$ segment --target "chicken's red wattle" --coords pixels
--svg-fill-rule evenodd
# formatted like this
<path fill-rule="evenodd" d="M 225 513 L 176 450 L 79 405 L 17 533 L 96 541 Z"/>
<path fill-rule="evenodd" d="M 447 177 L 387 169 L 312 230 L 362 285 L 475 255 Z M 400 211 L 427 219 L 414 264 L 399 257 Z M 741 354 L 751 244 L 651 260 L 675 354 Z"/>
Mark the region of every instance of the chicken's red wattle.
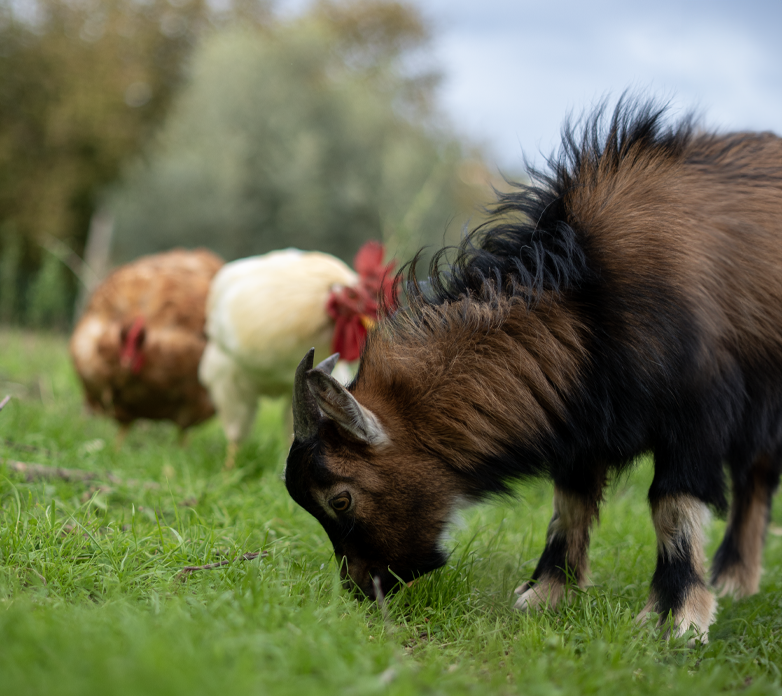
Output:
<path fill-rule="evenodd" d="M 127 369 L 128 367 L 133 374 L 138 374 L 144 366 L 144 354 L 142 349 L 146 334 L 145 320 L 141 317 L 136 317 L 128 330 L 123 342 L 120 354 L 120 364 Z"/>
<path fill-rule="evenodd" d="M 332 352 L 340 352 L 341 360 L 352 361 L 359 358 L 369 329 L 378 319 L 380 313 L 393 311 L 397 305 L 398 288 L 393 273 L 394 261 L 383 265 L 384 247 L 380 242 L 370 241 L 363 245 L 354 259 L 354 267 L 359 276 L 357 285 L 350 287 L 343 287 L 332 291 L 327 302 L 326 311 L 335 322 L 335 327 L 332 342 Z"/>

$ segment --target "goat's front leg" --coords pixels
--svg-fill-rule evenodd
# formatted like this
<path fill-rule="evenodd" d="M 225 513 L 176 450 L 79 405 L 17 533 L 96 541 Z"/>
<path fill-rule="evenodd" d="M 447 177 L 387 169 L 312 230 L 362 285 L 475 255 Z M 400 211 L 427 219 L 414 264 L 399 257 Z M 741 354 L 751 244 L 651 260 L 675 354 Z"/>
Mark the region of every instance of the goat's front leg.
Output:
<path fill-rule="evenodd" d="M 542 607 L 555 608 L 564 596 L 568 582 L 585 587 L 588 570 L 588 552 L 591 525 L 598 517 L 602 488 L 602 484 L 598 490 L 589 494 L 578 493 L 555 486 L 554 497 L 554 512 L 548 528 L 546 545 L 531 580 L 515 590 L 519 597 L 515 604 L 515 609 L 526 610 Z"/>
<path fill-rule="evenodd" d="M 652 500 L 652 515 L 657 538 L 658 556 L 656 569 L 652 580 L 650 596 L 647 604 L 639 615 L 638 620 L 643 620 L 650 611 L 658 612 L 660 627 L 671 621 L 673 634 L 680 636 L 693 627 L 705 643 L 709 626 L 713 621 L 716 608 L 716 599 L 704 581 L 703 523 L 708 513 L 706 505 L 700 500 L 688 494 L 670 494 Z"/>

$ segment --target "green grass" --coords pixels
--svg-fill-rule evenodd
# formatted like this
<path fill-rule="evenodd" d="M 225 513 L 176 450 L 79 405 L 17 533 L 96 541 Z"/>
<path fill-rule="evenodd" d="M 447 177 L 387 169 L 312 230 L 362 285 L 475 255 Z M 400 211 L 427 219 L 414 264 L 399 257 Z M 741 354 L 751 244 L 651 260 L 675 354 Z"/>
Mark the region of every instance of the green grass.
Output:
<path fill-rule="evenodd" d="M 522 615 L 512 612 L 512 589 L 529 576 L 540 553 L 551 508 L 551 489 L 544 483 L 518 488 L 518 497 L 471 508 L 453 533 L 453 554 L 448 565 L 390 599 L 383 608 L 352 599 L 340 589 L 329 543 L 317 522 L 291 501 L 281 480 L 287 446 L 280 403 L 264 403 L 252 439 L 241 449 L 235 472 L 223 472 L 224 439 L 215 421 L 194 430 L 185 447 L 178 447 L 175 429 L 162 423 L 136 425 L 119 452 L 114 449 L 115 424 L 84 413 L 63 337 L 0 331 L 0 395 L 16 395 L 0 416 L 0 458 L 117 474 L 121 483 L 29 481 L 0 465 L 0 692 L 11 694 L 378 694 L 697 694 L 723 691 L 782 695 L 782 512 L 777 501 L 766 549 L 761 594 L 743 601 L 722 600 L 709 644 L 687 649 L 685 640 L 663 641 L 652 627 L 634 625 L 633 616 L 643 606 L 654 563 L 655 541 L 645 498 L 652 468 L 643 461 L 631 476 L 615 484 L 604 507 L 591 552 L 593 585 L 557 613 Z M 181 577 L 180 569 L 261 550 L 267 556 Z M 714 520 L 708 549 L 713 553 L 725 523 Z"/>

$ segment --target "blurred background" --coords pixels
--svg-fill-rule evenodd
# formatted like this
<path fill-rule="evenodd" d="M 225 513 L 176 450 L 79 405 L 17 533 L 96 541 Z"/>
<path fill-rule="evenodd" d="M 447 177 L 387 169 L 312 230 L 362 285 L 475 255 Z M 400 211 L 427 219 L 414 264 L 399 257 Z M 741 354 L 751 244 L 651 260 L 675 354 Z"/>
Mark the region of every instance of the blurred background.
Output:
<path fill-rule="evenodd" d="M 278 0 L 0 0 L 0 323 L 68 330 L 87 291 L 115 265 L 176 246 L 208 246 L 228 260 L 289 246 L 327 251 L 349 262 L 364 240 L 379 238 L 403 261 L 421 246 L 437 247 L 458 240 L 465 224 L 475 225 L 503 177 L 523 177 L 524 157 L 537 164 L 556 147 L 563 118 L 629 90 L 671 101 L 675 114 L 697 109 L 712 128 L 782 130 L 782 2 L 660 2 L 645 5 L 597 0 L 593 3 L 442 0 Z"/>

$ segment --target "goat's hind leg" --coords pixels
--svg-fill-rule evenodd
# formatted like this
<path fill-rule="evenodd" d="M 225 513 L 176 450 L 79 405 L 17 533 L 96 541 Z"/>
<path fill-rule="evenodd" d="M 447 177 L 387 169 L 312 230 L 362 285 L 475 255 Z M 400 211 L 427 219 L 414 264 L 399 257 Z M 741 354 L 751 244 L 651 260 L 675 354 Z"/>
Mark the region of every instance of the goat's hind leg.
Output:
<path fill-rule="evenodd" d="M 759 588 L 763 545 L 770 514 L 772 497 L 779 483 L 782 458 L 764 455 L 757 458 L 749 468 L 743 470 L 736 465 L 732 466 L 733 493 L 728 524 L 724 538 L 715 556 L 712 571 L 712 583 L 721 596 L 730 595 L 738 598 L 755 594 Z"/>
<path fill-rule="evenodd" d="M 581 587 L 585 586 L 588 573 L 588 549 L 592 522 L 597 520 L 602 492 L 602 484 L 597 492 L 586 495 L 555 487 L 554 498 L 554 511 L 548 530 L 546 545 L 531 580 L 515 590 L 519 597 L 515 604 L 515 609 L 524 610 L 546 607 L 553 608 L 565 597 L 568 582 Z"/>
<path fill-rule="evenodd" d="M 652 611 L 660 614 L 659 625 L 672 621 L 673 634 L 680 636 L 693 627 L 705 642 L 709 625 L 713 622 L 716 609 L 716 599 L 705 583 L 704 574 L 703 524 L 708 514 L 707 506 L 700 499 L 688 494 L 669 494 L 652 500 L 652 515 L 657 538 L 658 556 L 656 569 L 652 580 L 649 600 L 637 619 L 642 620 Z"/>

